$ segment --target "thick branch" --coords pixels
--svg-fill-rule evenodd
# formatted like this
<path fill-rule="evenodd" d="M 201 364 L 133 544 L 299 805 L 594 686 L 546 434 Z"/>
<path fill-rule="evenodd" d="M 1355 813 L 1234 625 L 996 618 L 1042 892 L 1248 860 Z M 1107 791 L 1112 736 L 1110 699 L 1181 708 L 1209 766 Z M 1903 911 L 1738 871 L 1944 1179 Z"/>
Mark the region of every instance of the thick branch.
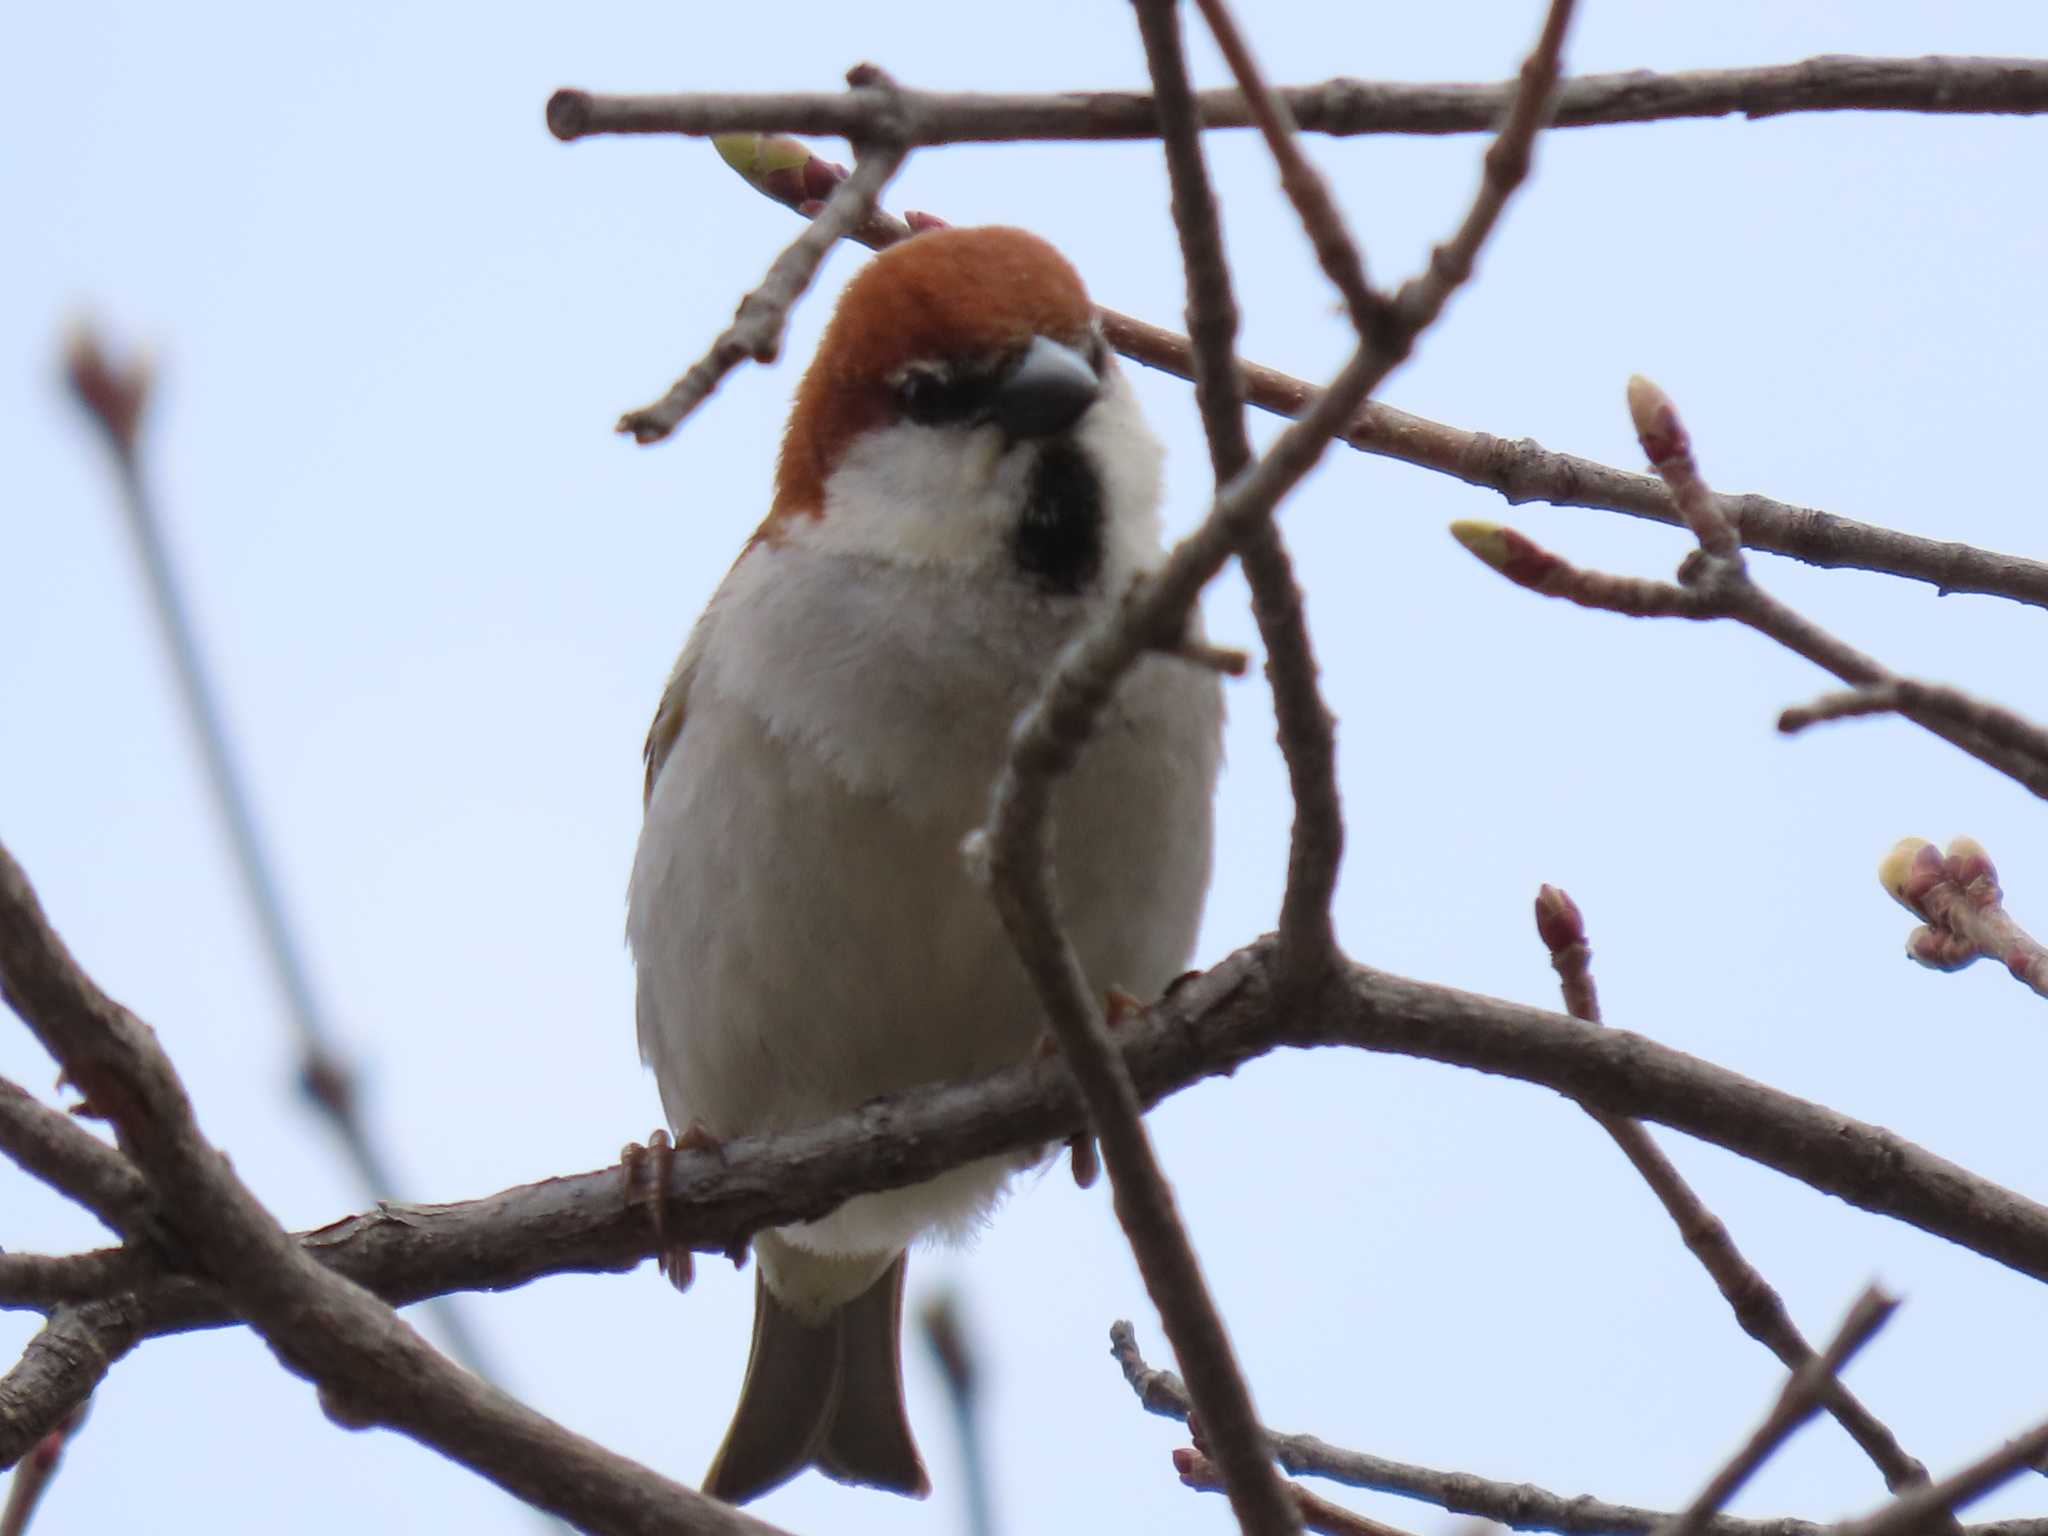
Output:
<path fill-rule="evenodd" d="M 1845 111 L 1897 111 L 1940 114 L 2037 114 L 2048 110 L 2048 61 L 1971 57 L 1881 58 L 1822 56 L 1791 64 L 1662 74 L 1638 71 L 1579 77 L 1560 90 L 1555 122 L 1560 128 L 1741 114 L 1750 119 L 1793 113 Z M 563 88 L 547 104 L 548 127 L 564 141 L 601 134 L 813 133 L 860 139 L 888 109 L 877 93 L 604 95 Z M 1141 92 L 1026 94 L 912 92 L 904 97 L 910 143 L 1154 138 L 1160 130 L 1153 97 Z M 1334 135 L 1477 133 L 1498 125 L 1514 94 L 1514 82 L 1481 85 L 1378 82 L 1343 78 L 1277 92 L 1300 129 Z M 1201 120 L 1208 129 L 1255 127 L 1254 114 L 1238 90 L 1210 90 L 1196 97 Z"/>
<path fill-rule="evenodd" d="M 51 929 L 17 864 L 0 848 L 0 992 L 116 1131 L 122 1146 L 142 1170 L 195 1261 L 287 1367 L 317 1383 L 329 1416 L 351 1426 L 387 1425 L 433 1447 L 534 1505 L 590 1531 L 651 1536 L 681 1533 L 768 1536 L 773 1529 L 564 1429 L 443 1356 L 378 1299 L 323 1266 L 281 1228 L 198 1129 L 190 1101 L 152 1031 L 105 995 L 81 971 Z"/>

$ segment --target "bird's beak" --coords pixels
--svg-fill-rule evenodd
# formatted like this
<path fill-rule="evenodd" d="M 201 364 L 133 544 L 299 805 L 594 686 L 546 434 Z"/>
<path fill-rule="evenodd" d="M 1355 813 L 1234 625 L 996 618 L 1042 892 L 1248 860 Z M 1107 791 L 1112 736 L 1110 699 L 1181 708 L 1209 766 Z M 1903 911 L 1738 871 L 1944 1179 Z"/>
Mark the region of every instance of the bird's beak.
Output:
<path fill-rule="evenodd" d="M 1071 348 L 1042 336 L 1035 338 L 1019 360 L 998 383 L 992 403 L 992 418 L 1011 440 L 1044 437 L 1067 429 L 1086 411 L 1100 392 L 1100 379 L 1083 355 Z"/>

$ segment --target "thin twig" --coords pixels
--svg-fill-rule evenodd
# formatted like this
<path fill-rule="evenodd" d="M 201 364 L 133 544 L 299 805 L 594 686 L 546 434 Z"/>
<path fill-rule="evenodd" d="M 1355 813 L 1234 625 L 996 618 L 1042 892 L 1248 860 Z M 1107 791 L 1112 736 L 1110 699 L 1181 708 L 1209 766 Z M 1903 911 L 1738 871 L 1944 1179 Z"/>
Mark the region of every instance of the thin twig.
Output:
<path fill-rule="evenodd" d="M 1969 1503 L 1993 1491 L 2048 1458 L 2048 1422 L 2043 1422 L 1947 1477 L 1904 1495 L 1867 1517 L 1837 1525 L 1830 1536 L 1912 1536 Z M 1968 1533 L 1983 1533 L 1986 1526 L 1964 1527 Z"/>
<path fill-rule="evenodd" d="M 626 413 L 616 428 L 645 446 L 663 440 L 716 389 L 727 373 L 748 357 L 765 364 L 778 357 L 790 308 L 808 288 L 831 246 L 867 221 L 883 188 L 901 165 L 909 149 L 905 135 L 890 128 L 893 119 L 886 110 L 877 114 L 861 144 L 853 172 L 832 191 L 807 228 L 774 260 L 761 284 L 742 301 L 731 324 L 714 342 L 709 352 L 677 380 L 658 402 Z M 874 65 L 859 65 L 847 75 L 850 89 L 878 94 L 885 103 L 896 98 L 895 84 Z"/>
<path fill-rule="evenodd" d="M 1349 233 L 1322 176 L 1308 160 L 1296 138 L 1297 124 L 1285 100 L 1272 89 L 1224 0 L 1196 0 L 1205 21 L 1239 85 L 1247 107 L 1279 169 L 1283 189 L 1294 206 L 1322 267 L 1344 299 L 1354 327 L 1361 339 L 1368 338 L 1384 307 L 1384 299 L 1370 284 L 1361 252 Z M 1177 115 L 1193 134 L 1203 125 L 1191 100 Z M 1164 91 L 1157 88 L 1163 135 L 1172 137 Z"/>
<path fill-rule="evenodd" d="M 951 1291 L 943 1291 L 927 1301 L 919 1314 L 920 1332 L 940 1372 L 953 1413 L 967 1514 L 964 1524 L 968 1536 L 994 1536 L 995 1527 L 985 1453 L 986 1431 L 981 1411 L 980 1366 L 976 1350 L 961 1317 L 959 1303 Z"/>
<path fill-rule="evenodd" d="M 1324 1536 L 1411 1536 L 1408 1532 L 1326 1500 L 1296 1481 L 1283 1484 L 1304 1530 Z M 1180 1449 L 1173 1454 L 1174 1465 L 1183 1485 L 1199 1491 L 1222 1492 L 1224 1487 L 1219 1471 L 1212 1460 L 1198 1449 Z"/>
<path fill-rule="evenodd" d="M 1478 1517 L 1520 1530 L 1556 1532 L 1564 1536 L 1644 1536 L 1675 1518 L 1668 1512 L 1621 1504 L 1586 1495 L 1565 1495 L 1525 1482 L 1510 1482 L 1401 1462 L 1333 1445 L 1313 1435 L 1269 1432 L 1268 1443 L 1277 1461 L 1289 1474 L 1322 1477 L 1353 1487 L 1415 1499 L 1457 1514 Z M 1132 1324 L 1120 1320 L 1110 1329 L 1111 1352 L 1144 1410 L 1185 1423 L 1192 1408 L 1185 1386 L 1174 1373 L 1149 1366 L 1138 1349 Z M 1707 1523 L 1702 1536 L 1832 1536 L 1837 1528 L 1798 1518 L 1748 1519 L 1718 1514 Z M 2048 1536 L 2048 1519 L 2025 1519 L 1964 1527 L 1965 1536 Z"/>
<path fill-rule="evenodd" d="M 2017 713 L 1956 688 L 1898 676 L 1885 683 L 1827 694 L 1807 705 L 1790 708 L 1781 713 L 1777 729 L 1791 735 L 1820 722 L 1881 714 L 1934 715 L 1945 719 L 2001 747 L 2048 767 L 2048 731 Z"/>
<path fill-rule="evenodd" d="M 1960 970 L 1981 958 L 1995 958 L 2034 993 L 2048 998 L 2048 950 L 2006 911 L 1995 865 L 1982 845 L 1967 837 L 1953 838 L 1945 852 L 1922 838 L 1906 838 L 1896 845 L 1880 864 L 1879 880 L 1893 897 L 1925 922 L 1907 937 L 1907 954 L 1925 967 L 1944 971 Z"/>
<path fill-rule="evenodd" d="M 1895 111 L 1942 114 L 2037 114 L 2048 110 L 2048 61 L 1971 57 L 1880 58 L 1822 56 L 1791 64 L 1659 74 L 1645 70 L 1585 76 L 1567 83 L 1559 94 L 1556 125 L 1570 127 L 1739 115 L 1753 119 L 1800 112 Z M 808 133 L 857 138 L 870 134 L 887 104 L 859 93 L 608 95 L 570 88 L 557 91 L 546 107 L 549 130 L 564 141 L 600 134 L 710 134 L 747 131 Z M 1154 102 L 1143 92 L 1020 94 L 913 92 L 904 97 L 910 144 L 1152 138 L 1160 133 Z M 1321 84 L 1282 88 L 1277 94 L 1301 129 L 1333 135 L 1471 133 L 1489 131 L 1500 121 L 1515 93 L 1516 84 L 1415 84 L 1339 78 Z M 1211 90 L 1196 98 L 1202 124 L 1210 130 L 1255 127 L 1251 107 L 1237 90 Z"/>
<path fill-rule="evenodd" d="M 1827 1385 L 1895 1312 L 1898 1300 L 1871 1286 L 1856 1299 L 1835 1336 L 1821 1353 L 1810 1357 L 1794 1371 L 1760 1425 L 1684 1510 L 1656 1532 L 1656 1536 L 1701 1536 L 1711 1519 L 1795 1432 L 1822 1410 Z"/>
<path fill-rule="evenodd" d="M 23 1536 L 61 1461 L 64 1451 L 83 1423 L 89 1409 L 89 1400 L 77 1407 L 56 1427 L 46 1434 L 31 1453 L 18 1463 L 10 1480 L 5 1505 L 0 1507 L 0 1536 Z"/>
<path fill-rule="evenodd" d="M 1535 502 L 1613 512 L 1671 526 L 1684 525 L 1660 479 L 1547 448 L 1530 437 L 1512 439 L 1437 422 L 1377 401 L 1365 401 L 1336 435 L 1353 449 L 1423 468 L 1499 494 L 1512 505 Z M 1826 569 L 1867 570 L 1934 585 L 1942 593 L 1976 593 L 2048 608 L 2048 562 L 1919 536 L 1755 494 L 1718 494 L 1724 512 L 1741 530 L 1746 547 Z M 792 139 L 766 135 L 758 143 L 720 144 L 720 153 L 762 193 L 796 211 L 808 209 L 845 178 L 845 170 Z M 1106 339 L 1123 357 L 1185 380 L 1195 377 L 1190 338 L 1110 308 L 1099 311 Z M 1248 404 L 1285 418 L 1301 417 L 1318 393 L 1315 385 L 1279 370 L 1240 358 L 1237 367 Z M 878 250 L 913 234 L 912 223 L 878 211 L 847 237 Z"/>
<path fill-rule="evenodd" d="M 1816 1354 L 1795 1325 L 1779 1293 L 1742 1254 L 1726 1226 L 1707 1206 L 1641 1123 L 1588 1107 L 1588 1114 L 1606 1131 L 1646 1182 L 1671 1219 L 1687 1247 L 1706 1269 L 1745 1332 L 1770 1350 L 1790 1371 L 1803 1370 Z M 1567 1013 L 1591 1025 L 1602 1023 L 1583 916 L 1568 893 L 1545 884 L 1535 900 L 1536 926 L 1559 976 Z M 1925 1466 L 1904 1451 L 1893 1434 L 1834 1376 L 1821 1382 L 1823 1404 L 1877 1467 L 1891 1492 L 1926 1484 Z"/>
<path fill-rule="evenodd" d="M 1458 232 L 1398 294 L 1391 312 L 1308 412 L 1221 492 L 1207 517 L 1127 603 L 1071 645 L 1038 699 L 1017 723 L 985 828 L 969 838 L 970 863 L 985 873 L 1004 926 L 1047 1011 L 1051 1030 L 1082 1091 L 1111 1179 L 1117 1211 L 1144 1279 L 1208 1423 L 1223 1447 L 1233 1509 L 1248 1530 L 1295 1529 L 1295 1518 L 1270 1471 L 1244 1457 L 1239 1430 L 1256 1422 L 1223 1325 L 1144 1129 L 1137 1092 L 1097 1010 L 1089 981 L 1061 921 L 1050 861 L 1052 787 L 1073 765 L 1123 674 L 1158 637 L 1180 635 L 1204 585 L 1320 458 L 1333 430 L 1404 356 L 1465 275 L 1511 192 L 1527 174 L 1530 144 L 1545 118 L 1573 0 L 1551 0 L 1540 40 L 1522 71 L 1522 88 L 1486 158 L 1481 186 Z"/>
<path fill-rule="evenodd" d="M 1321 692 L 1302 591 L 1278 528 L 1267 518 L 1249 529 L 1238 551 L 1266 652 L 1277 730 L 1295 808 L 1280 922 L 1284 984 L 1307 994 L 1338 952 L 1330 905 L 1346 839 L 1336 763 L 1335 724 Z M 1207 172 L 1179 30 L 1177 6 L 1152 4 L 1138 8 L 1155 89 L 1188 290 L 1187 312 L 1197 397 L 1219 492 L 1252 461 L 1243 387 L 1234 352 L 1239 316 L 1222 239 L 1220 216 Z M 1367 284 L 1363 261 L 1319 178 L 1300 153 L 1283 107 L 1273 102 L 1222 0 L 1207 0 L 1204 13 L 1251 97 L 1285 184 L 1321 261 L 1347 301 L 1361 346 L 1371 343 L 1386 314 L 1386 301 Z"/>
<path fill-rule="evenodd" d="M 1678 584 L 1580 569 L 1516 531 L 1473 519 L 1452 523 L 1451 532 L 1474 555 L 1516 584 L 1587 607 L 1638 617 L 1678 617 L 1695 620 L 1730 619 L 1754 630 L 1857 688 L 1886 685 L 1896 680 L 1887 669 L 1769 594 L 1750 577 L 1742 554 L 1741 535 L 1724 501 L 1712 495 L 1699 475 L 1684 428 L 1668 398 L 1645 379 L 1630 380 L 1629 399 L 1639 437 L 1700 546 L 1680 567 Z M 1901 700 L 1899 713 L 2044 798 L 2048 798 L 2048 761 L 2012 749 L 1943 711 L 1917 708 Z"/>

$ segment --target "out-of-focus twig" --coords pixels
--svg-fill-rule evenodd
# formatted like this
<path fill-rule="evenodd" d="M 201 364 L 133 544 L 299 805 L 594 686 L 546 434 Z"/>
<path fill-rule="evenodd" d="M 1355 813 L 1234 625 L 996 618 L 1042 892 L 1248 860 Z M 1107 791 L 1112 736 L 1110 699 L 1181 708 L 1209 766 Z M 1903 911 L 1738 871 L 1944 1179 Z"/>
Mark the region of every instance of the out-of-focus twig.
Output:
<path fill-rule="evenodd" d="M 1587 1106 L 1588 1114 L 1605 1130 L 1644 1179 L 1677 1228 L 1683 1241 L 1713 1279 L 1743 1330 L 1770 1350 L 1791 1371 L 1803 1370 L 1815 1353 L 1792 1319 L 1780 1295 L 1740 1251 L 1726 1225 L 1713 1214 L 1640 1122 Z M 1567 892 L 1544 884 L 1535 900 L 1535 923 L 1559 977 L 1567 1013 L 1590 1024 L 1602 1023 L 1583 914 Z M 1903 1450 L 1894 1435 L 1831 1373 L 1819 1385 L 1823 1404 L 1877 1467 L 1891 1492 L 1926 1484 L 1926 1467 Z"/>
<path fill-rule="evenodd" d="M 994 1536 L 995 1524 L 988 1480 L 985 1427 L 980 1413 L 981 1361 L 961 1315 L 957 1299 L 951 1291 L 941 1291 L 927 1300 L 919 1315 L 920 1331 L 941 1373 L 954 1419 L 961 1460 L 967 1513 L 965 1528 L 969 1536 Z"/>
<path fill-rule="evenodd" d="M 1993 958 L 2038 995 L 2048 996 L 2048 950 L 2007 913 L 1995 865 L 1982 845 L 1965 836 L 1952 839 L 1945 852 L 1923 838 L 1902 839 L 1880 864 L 1879 880 L 1894 899 L 1924 921 L 1907 937 L 1907 955 L 1930 969 L 1956 971 L 1983 957 Z"/>
<path fill-rule="evenodd" d="M 73 332 L 66 354 L 66 374 L 73 393 L 106 438 L 118 474 L 121 510 L 132 538 L 187 717 L 201 754 L 208 783 L 276 985 L 300 1046 L 300 1087 L 335 1131 L 365 1192 L 377 1200 L 398 1195 L 397 1182 L 361 1113 L 355 1072 L 340 1049 L 337 1032 L 311 978 L 257 814 L 161 523 L 144 462 L 141 439 L 152 377 L 147 365 L 113 361 L 94 330 L 82 325 Z M 483 1376 L 493 1375 L 480 1341 L 455 1302 L 436 1302 L 432 1316 L 454 1355 Z"/>
<path fill-rule="evenodd" d="M 1638 438 L 1699 546 L 1680 566 L 1676 583 L 1588 570 L 1574 565 L 1513 530 L 1480 520 L 1453 522 L 1450 532 L 1475 556 L 1517 585 L 1590 608 L 1637 617 L 1676 617 L 1694 620 L 1729 619 L 1751 628 L 1858 689 L 1889 685 L 1898 680 L 1886 668 L 1766 592 L 1750 576 L 1743 554 L 1742 533 L 1726 501 L 1710 492 L 1699 472 L 1689 436 L 1669 397 L 1640 375 L 1629 382 L 1628 401 Z M 2048 761 L 2016 750 L 1945 710 L 1923 708 L 1900 698 L 1898 712 L 2042 797 L 2048 798 Z"/>
<path fill-rule="evenodd" d="M 1760 1425 L 1682 1512 L 1656 1531 L 1655 1536 L 1701 1536 L 1714 1516 L 1794 1432 L 1822 1410 L 1826 1385 L 1892 1315 L 1899 1302 L 1871 1286 L 1853 1304 L 1834 1338 L 1818 1355 L 1811 1355 L 1793 1372 Z"/>
<path fill-rule="evenodd" d="M 0 1536 L 23 1536 L 61 1461 L 64 1451 L 83 1423 L 89 1410 L 89 1399 L 74 1410 L 42 1439 L 31 1452 L 18 1463 L 10 1480 L 4 1505 L 0 1505 Z"/>

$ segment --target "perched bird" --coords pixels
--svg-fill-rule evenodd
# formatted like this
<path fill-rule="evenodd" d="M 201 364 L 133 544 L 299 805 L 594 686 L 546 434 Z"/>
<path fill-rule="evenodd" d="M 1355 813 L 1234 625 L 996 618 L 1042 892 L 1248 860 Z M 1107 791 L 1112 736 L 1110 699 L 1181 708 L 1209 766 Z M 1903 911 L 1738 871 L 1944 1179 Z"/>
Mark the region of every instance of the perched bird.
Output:
<path fill-rule="evenodd" d="M 1034 699 L 1062 646 L 1160 558 L 1160 451 L 1108 349 L 1079 276 L 1049 244 L 1016 228 L 958 228 L 923 233 L 876 256 L 847 286 L 793 402 L 768 513 L 688 637 L 647 739 L 646 811 L 628 893 L 639 1041 L 672 1125 L 718 1139 L 793 1129 L 922 1082 L 973 1077 L 1029 1057 L 1043 1036 L 1044 1016 L 988 898 L 963 867 L 962 840 L 982 822 L 1015 719 Z M 737 1503 L 813 1465 L 837 1480 L 921 1496 L 930 1489 L 903 1408 L 899 1337 L 906 1247 L 921 1235 L 962 1236 L 991 1209 L 1017 1162 L 997 1157 L 907 1189 L 860 1196 L 818 1221 L 757 1234 L 756 1324 L 741 1400 L 704 1488 Z M 1131 671 L 1054 802 L 1055 865 L 1064 916 L 1091 984 L 1156 996 L 1189 956 L 1207 880 L 1222 701 L 1214 673 L 1158 655 Z"/>

